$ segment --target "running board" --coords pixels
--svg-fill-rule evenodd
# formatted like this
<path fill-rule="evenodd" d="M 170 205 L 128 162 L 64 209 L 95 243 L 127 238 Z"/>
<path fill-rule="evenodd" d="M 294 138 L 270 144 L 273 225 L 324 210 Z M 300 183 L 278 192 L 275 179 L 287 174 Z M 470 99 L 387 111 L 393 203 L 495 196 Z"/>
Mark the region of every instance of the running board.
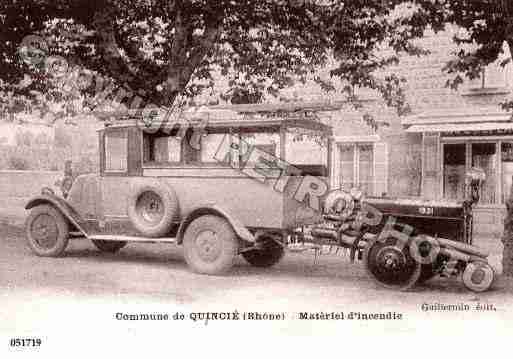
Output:
<path fill-rule="evenodd" d="M 117 241 L 136 242 L 163 243 L 176 243 L 176 238 L 172 237 L 153 238 L 147 237 L 132 236 L 114 235 L 88 235 L 88 239 L 94 240 L 111 241 Z"/>

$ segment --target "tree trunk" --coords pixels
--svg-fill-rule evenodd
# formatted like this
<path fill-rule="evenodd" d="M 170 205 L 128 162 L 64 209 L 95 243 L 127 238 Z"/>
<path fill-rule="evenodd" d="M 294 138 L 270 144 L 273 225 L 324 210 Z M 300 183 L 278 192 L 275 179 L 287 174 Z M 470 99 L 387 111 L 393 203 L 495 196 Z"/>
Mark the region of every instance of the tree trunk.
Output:
<path fill-rule="evenodd" d="M 503 245 L 504 245 L 502 262 L 503 266 L 503 275 L 508 276 L 513 276 L 513 184 L 510 190 L 510 194 L 508 199 L 506 202 L 506 215 L 504 221 L 504 230 L 502 238 Z"/>

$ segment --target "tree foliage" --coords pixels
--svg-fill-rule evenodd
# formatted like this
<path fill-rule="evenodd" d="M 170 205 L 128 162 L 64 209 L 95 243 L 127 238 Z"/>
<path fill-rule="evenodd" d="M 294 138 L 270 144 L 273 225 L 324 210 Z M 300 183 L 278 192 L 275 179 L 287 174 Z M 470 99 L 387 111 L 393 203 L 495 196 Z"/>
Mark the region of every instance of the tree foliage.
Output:
<path fill-rule="evenodd" d="M 56 114 L 69 112 L 75 101 L 87 98 L 97 101 L 99 92 L 133 106 L 151 103 L 160 106 L 169 106 L 184 98 L 189 99 L 202 92 L 211 90 L 219 77 L 226 78 L 228 85 L 221 97 L 232 102 L 260 102 L 265 94 L 277 95 L 281 89 L 311 78 L 327 91 L 339 89 L 350 99 L 354 101 L 354 87 L 364 87 L 378 90 L 388 104 L 403 112 L 407 110 L 401 86 L 403 80 L 395 75 L 379 76 L 379 70 L 397 62 L 399 54 L 422 55 L 423 51 L 412 44 L 413 40 L 422 36 L 427 26 L 440 30 L 446 18 L 437 1 L 429 0 L 406 1 L 402 0 L 182 0 L 3 0 L 0 5 L 0 89 L 3 93 L 3 108 L 22 110 L 28 104 L 44 107 L 44 111 Z M 44 44 L 33 45 L 27 39 L 28 34 L 44 37 Z M 314 75 L 320 67 L 328 68 L 330 77 L 324 78 Z M 48 97 L 62 105 L 51 107 L 48 103 Z M 34 62 L 34 49 L 43 58 Z"/>
<path fill-rule="evenodd" d="M 462 75 L 472 79 L 479 77 L 484 67 L 500 59 L 505 41 L 513 51 L 513 2 L 509 0 L 447 0 L 439 2 L 439 8 L 443 9 L 444 21 L 458 26 L 461 30 L 453 37 L 456 44 L 461 45 L 455 59 L 448 62 L 446 66 L 446 71 L 455 75 L 448 85 L 455 88 L 464 81 Z M 508 58 L 501 64 L 504 65 L 512 59 Z"/>

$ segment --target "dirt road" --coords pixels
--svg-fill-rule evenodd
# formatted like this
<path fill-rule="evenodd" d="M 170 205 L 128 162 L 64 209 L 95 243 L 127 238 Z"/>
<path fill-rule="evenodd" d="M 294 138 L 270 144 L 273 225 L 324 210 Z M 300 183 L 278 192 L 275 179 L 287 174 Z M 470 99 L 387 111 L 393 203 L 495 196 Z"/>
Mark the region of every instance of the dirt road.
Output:
<path fill-rule="evenodd" d="M 346 316 L 351 312 L 397 313 L 402 315 L 401 323 L 386 322 L 392 330 L 405 331 L 414 330 L 420 318 L 426 326 L 441 319 L 453 318 L 462 323 L 479 320 L 483 324 L 490 320 L 495 328 L 502 325 L 506 328 L 513 317 L 513 281 L 500 278 L 492 291 L 477 295 L 467 290 L 456 280 L 435 280 L 410 292 L 399 292 L 383 289 L 369 279 L 360 264 L 351 264 L 347 257 L 336 255 L 321 256 L 315 264 L 312 252 L 298 254 L 288 253 L 283 261 L 272 269 L 254 269 L 240 259 L 231 274 L 223 277 L 205 276 L 191 273 L 184 262 L 181 248 L 169 245 L 130 244 L 116 255 L 100 254 L 89 241 L 79 240 L 72 242 L 64 258 L 40 258 L 32 254 L 26 246 L 22 233 L 9 227 L 0 229 L 0 333 L 48 333 L 49 324 L 57 332 L 94 326 L 96 331 L 127 329 L 136 324 L 117 320 L 116 313 L 174 313 L 181 310 L 187 317 L 191 311 L 223 311 L 284 313 L 287 319 L 278 325 L 273 324 L 273 329 L 307 336 L 313 329 L 311 320 L 308 325 L 301 325 L 300 313 L 319 313 L 344 312 Z M 451 311 L 423 310 L 423 305 L 468 305 L 473 308 L 467 311 Z M 478 303 L 495 308 L 481 311 L 473 309 Z M 360 329 L 369 331 L 368 323 L 362 320 Z"/>

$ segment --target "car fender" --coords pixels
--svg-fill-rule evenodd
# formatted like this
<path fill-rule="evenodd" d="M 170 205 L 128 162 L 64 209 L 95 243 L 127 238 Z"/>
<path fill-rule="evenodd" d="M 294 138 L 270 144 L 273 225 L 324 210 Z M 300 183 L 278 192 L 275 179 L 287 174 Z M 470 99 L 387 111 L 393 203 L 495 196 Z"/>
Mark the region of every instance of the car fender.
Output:
<path fill-rule="evenodd" d="M 68 219 L 73 226 L 85 236 L 87 237 L 87 233 L 80 224 L 82 221 L 80 216 L 74 209 L 66 200 L 55 195 L 46 194 L 42 194 L 31 198 L 25 206 L 25 209 L 28 210 L 36 206 L 44 204 L 48 204 L 54 206 L 64 217 Z"/>
<path fill-rule="evenodd" d="M 255 242 L 255 238 L 247 228 L 228 210 L 217 205 L 213 204 L 206 204 L 195 208 L 187 214 L 180 224 L 177 235 L 177 243 L 180 244 L 183 242 L 183 238 L 185 231 L 187 227 L 192 221 L 200 216 L 210 214 L 219 216 L 225 218 L 230 224 L 237 235 L 239 237 L 243 240 L 253 243 Z"/>

